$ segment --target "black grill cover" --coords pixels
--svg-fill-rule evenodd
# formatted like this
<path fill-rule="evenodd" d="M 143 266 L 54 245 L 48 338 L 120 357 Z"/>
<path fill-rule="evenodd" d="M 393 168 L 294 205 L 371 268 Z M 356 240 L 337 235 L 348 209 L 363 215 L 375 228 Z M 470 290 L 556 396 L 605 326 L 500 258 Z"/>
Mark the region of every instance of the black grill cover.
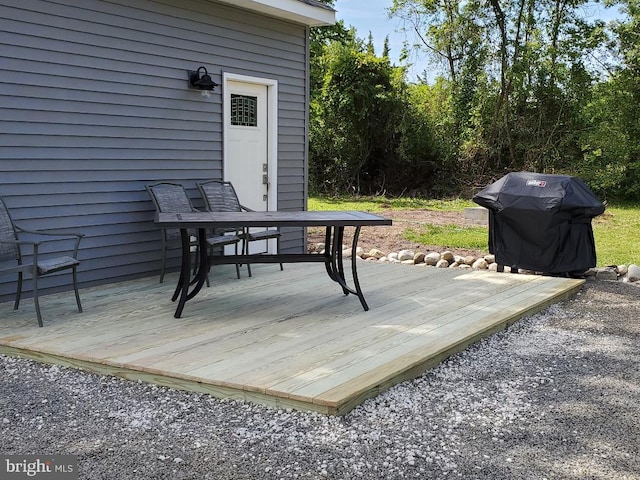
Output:
<path fill-rule="evenodd" d="M 474 202 L 489 209 L 489 251 L 496 256 L 496 262 L 500 265 L 508 265 L 544 273 L 559 274 L 584 271 L 596 265 L 596 254 L 591 219 L 603 213 L 606 208 L 581 179 L 570 176 L 520 172 L 508 174 L 482 190 L 473 197 Z"/>

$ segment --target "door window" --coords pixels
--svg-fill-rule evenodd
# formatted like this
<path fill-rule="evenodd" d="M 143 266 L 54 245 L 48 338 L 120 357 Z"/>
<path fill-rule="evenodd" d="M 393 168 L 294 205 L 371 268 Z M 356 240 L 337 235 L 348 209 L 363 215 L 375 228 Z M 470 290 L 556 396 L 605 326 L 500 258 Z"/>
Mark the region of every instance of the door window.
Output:
<path fill-rule="evenodd" d="M 236 126 L 240 126 L 257 127 L 257 97 L 244 95 L 231 94 L 231 107 L 230 111 L 231 117 L 231 125 Z"/>

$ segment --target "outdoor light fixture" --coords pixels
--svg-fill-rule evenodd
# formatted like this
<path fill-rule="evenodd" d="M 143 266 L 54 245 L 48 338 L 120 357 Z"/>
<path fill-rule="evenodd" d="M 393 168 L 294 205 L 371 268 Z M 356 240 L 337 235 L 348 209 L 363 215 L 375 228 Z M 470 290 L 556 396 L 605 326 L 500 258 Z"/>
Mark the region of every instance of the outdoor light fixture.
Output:
<path fill-rule="evenodd" d="M 206 92 L 212 91 L 218 84 L 213 81 L 204 66 L 200 66 L 196 71 L 188 71 L 189 83 L 189 87 Z"/>

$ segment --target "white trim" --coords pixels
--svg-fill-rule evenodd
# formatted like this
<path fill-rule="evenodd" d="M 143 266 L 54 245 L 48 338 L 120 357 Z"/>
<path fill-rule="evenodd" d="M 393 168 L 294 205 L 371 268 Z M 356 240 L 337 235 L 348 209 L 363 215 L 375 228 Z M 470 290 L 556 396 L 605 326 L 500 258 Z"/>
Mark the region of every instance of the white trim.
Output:
<path fill-rule="evenodd" d="M 219 2 L 230 4 L 237 7 L 288 20 L 310 26 L 319 26 L 332 25 L 336 23 L 335 10 L 328 8 L 312 5 L 299 0 L 218 0 Z"/>
<path fill-rule="evenodd" d="M 266 86 L 267 90 L 268 125 L 267 130 L 267 159 L 269 184 L 268 195 L 268 202 L 269 210 L 278 210 L 278 154 L 278 84 L 277 80 L 249 76 L 223 72 L 222 75 L 223 86 L 222 84 L 223 96 L 227 88 L 227 83 L 231 81 L 249 83 Z M 227 148 L 226 150 L 228 130 L 226 126 L 230 124 L 230 113 L 228 108 L 224 108 L 225 102 L 223 99 L 223 180 L 227 180 L 226 176 L 228 157 Z"/>

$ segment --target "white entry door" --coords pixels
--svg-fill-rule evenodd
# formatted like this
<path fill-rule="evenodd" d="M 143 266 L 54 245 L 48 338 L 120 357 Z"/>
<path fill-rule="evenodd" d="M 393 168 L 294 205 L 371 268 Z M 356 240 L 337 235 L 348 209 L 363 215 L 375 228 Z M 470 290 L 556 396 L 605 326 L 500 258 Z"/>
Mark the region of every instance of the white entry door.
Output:
<path fill-rule="evenodd" d="M 266 80 L 228 74 L 224 76 L 224 148 L 223 179 L 232 183 L 242 204 L 251 209 L 258 211 L 277 210 L 277 170 L 275 150 L 277 130 L 276 126 L 275 105 L 274 96 L 278 94 L 274 83 Z M 268 252 L 275 252 L 275 242 L 251 242 L 251 253 Z"/>

